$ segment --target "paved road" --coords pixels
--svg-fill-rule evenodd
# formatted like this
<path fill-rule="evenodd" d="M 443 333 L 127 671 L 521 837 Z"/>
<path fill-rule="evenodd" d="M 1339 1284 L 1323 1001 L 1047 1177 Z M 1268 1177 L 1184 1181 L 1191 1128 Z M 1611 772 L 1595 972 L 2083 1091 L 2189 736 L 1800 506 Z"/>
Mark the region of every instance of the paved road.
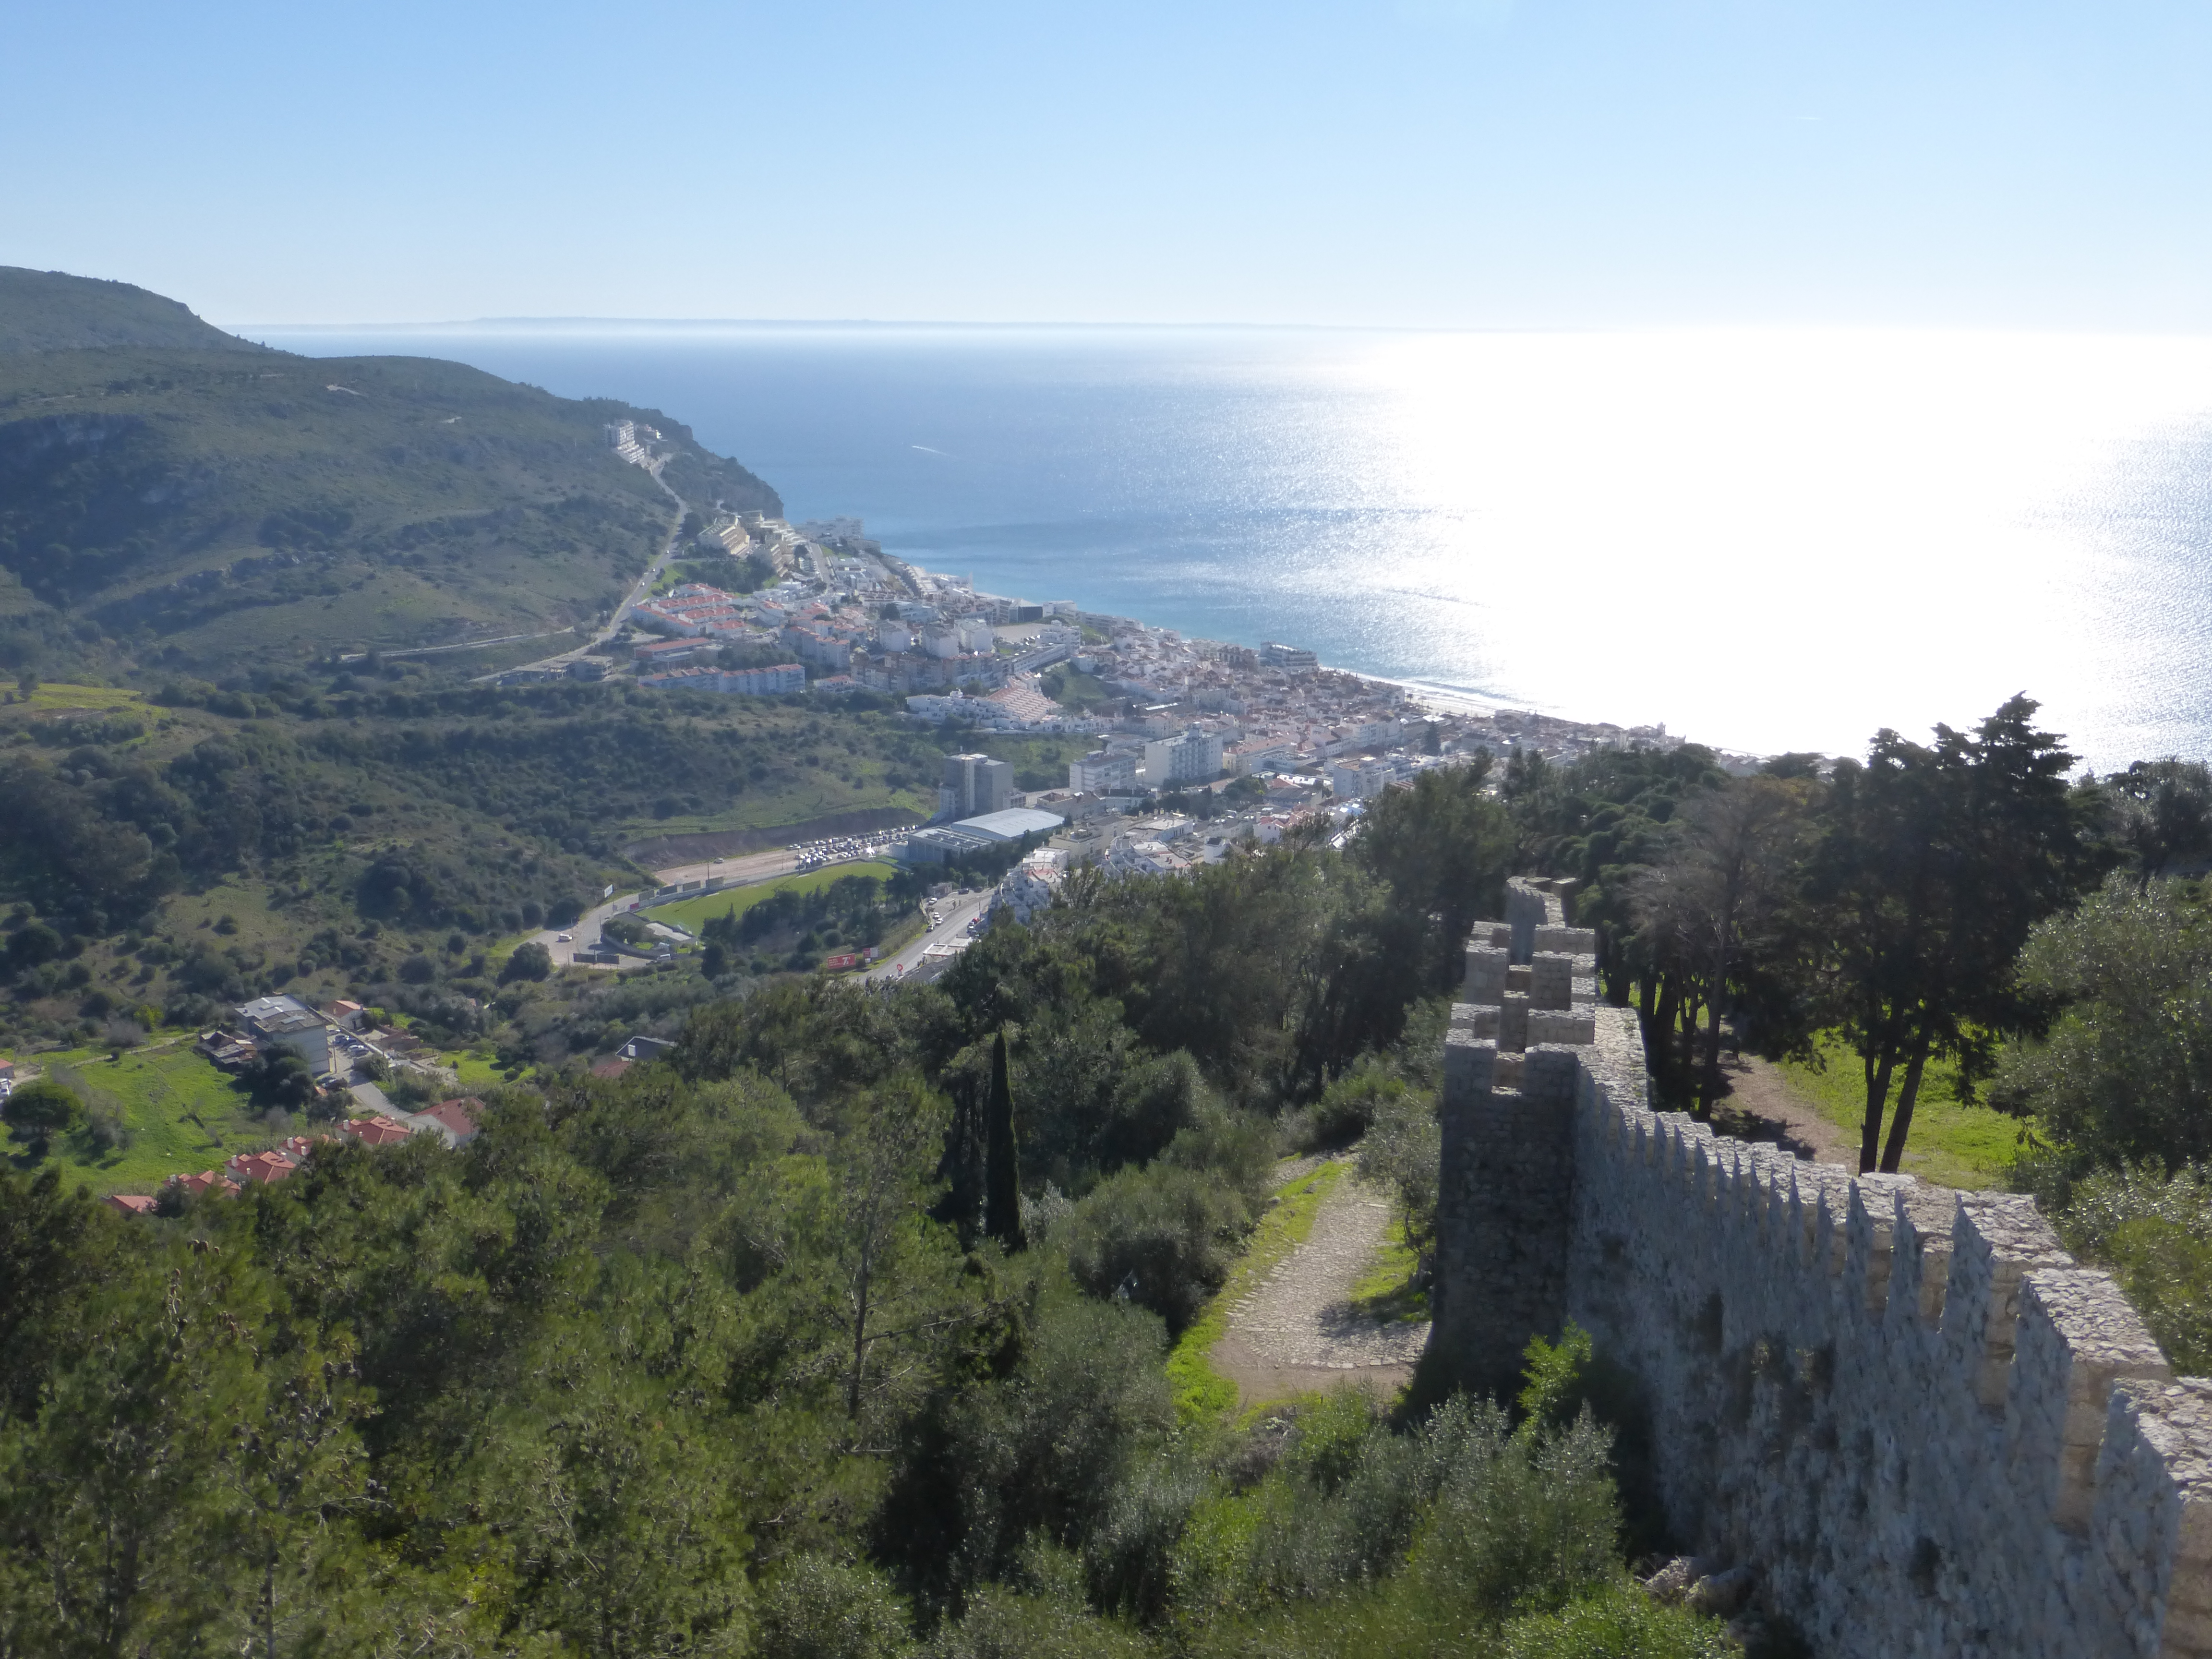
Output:
<path fill-rule="evenodd" d="M 584 649 L 592 650 L 617 633 L 631 610 L 648 596 L 655 581 L 675 553 L 679 544 L 687 503 L 662 480 L 659 465 L 647 468 L 656 485 L 676 504 L 667 542 L 659 554 L 648 566 L 629 593 L 612 614 L 609 623 Z"/>
<path fill-rule="evenodd" d="M 654 872 L 662 885 L 711 878 L 741 885 L 758 884 L 793 872 L 798 867 L 797 855 L 788 849 L 775 849 L 714 862 L 679 866 Z M 614 971 L 614 964 L 574 964 L 574 952 L 597 945 L 604 923 L 614 915 L 628 911 L 641 896 L 634 891 L 617 895 L 586 913 L 578 922 L 567 928 L 547 928 L 530 936 L 529 941 L 544 945 L 556 965 L 586 965 Z M 562 942 L 557 936 L 564 932 L 574 936 L 570 942 Z"/>
<path fill-rule="evenodd" d="M 615 971 L 611 964 L 573 964 L 575 951 L 594 948 L 599 942 L 602 925 L 614 915 L 629 909 L 638 896 L 634 893 L 617 895 L 586 913 L 578 921 L 567 928 L 549 928 L 532 934 L 526 942 L 539 944 L 547 949 L 555 965 L 599 966 Z M 558 936 L 562 933 L 573 935 L 572 942 L 562 942 Z"/>
<path fill-rule="evenodd" d="M 653 586 L 679 547 L 683 521 L 689 506 L 661 479 L 659 465 L 647 468 L 655 484 L 676 504 L 665 544 L 611 617 L 609 623 L 584 644 L 525 666 L 541 668 L 557 665 L 598 649 L 618 632 L 634 606 L 650 595 Z M 479 684 L 496 679 L 503 671 L 479 677 Z"/>
<path fill-rule="evenodd" d="M 978 894 L 960 895 L 939 905 L 939 912 L 945 919 L 942 924 L 931 929 L 871 970 L 866 977 L 870 981 L 899 978 L 921 962 L 927 946 L 964 936 L 968 922 L 988 908 L 994 893 L 990 890 Z"/>

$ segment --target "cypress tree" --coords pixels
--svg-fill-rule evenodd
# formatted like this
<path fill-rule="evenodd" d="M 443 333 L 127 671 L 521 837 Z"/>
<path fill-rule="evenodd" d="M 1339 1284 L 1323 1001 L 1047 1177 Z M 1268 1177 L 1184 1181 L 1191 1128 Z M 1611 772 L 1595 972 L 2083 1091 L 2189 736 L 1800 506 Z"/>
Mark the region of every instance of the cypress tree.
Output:
<path fill-rule="evenodd" d="M 988 1190 L 987 1158 L 988 1090 L 971 1069 L 948 1079 L 954 1106 L 938 1172 L 947 1190 L 932 1213 L 936 1219 L 956 1225 L 963 1250 L 971 1248 L 981 1228 Z"/>
<path fill-rule="evenodd" d="M 1002 1030 L 997 1036 L 994 1048 L 987 1130 L 986 1196 L 988 1231 L 1010 1253 L 1023 1250 L 1026 1243 L 1020 1217 L 1019 1185 L 1006 1039 Z"/>

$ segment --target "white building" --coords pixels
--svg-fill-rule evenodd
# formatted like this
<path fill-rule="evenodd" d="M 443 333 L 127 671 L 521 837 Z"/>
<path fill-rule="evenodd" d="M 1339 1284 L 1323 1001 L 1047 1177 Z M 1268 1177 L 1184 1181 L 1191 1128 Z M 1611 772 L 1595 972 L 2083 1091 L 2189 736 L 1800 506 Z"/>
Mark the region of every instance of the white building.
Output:
<path fill-rule="evenodd" d="M 1103 750 L 1093 751 L 1068 764 L 1068 787 L 1076 792 L 1105 795 L 1134 793 L 1136 786 L 1136 760 L 1130 753 Z"/>
<path fill-rule="evenodd" d="M 1101 869 L 1110 877 L 1181 874 L 1190 869 L 1192 861 L 1171 851 L 1158 841 L 1126 841 L 1116 844 L 1101 861 Z"/>
<path fill-rule="evenodd" d="M 1237 776 L 1248 776 L 1269 769 L 1279 769 L 1292 763 L 1296 757 L 1297 746 L 1294 738 L 1279 737 L 1247 739 L 1225 757 L 1227 765 Z"/>
<path fill-rule="evenodd" d="M 1220 735 L 1192 725 L 1181 737 L 1147 743 L 1145 751 L 1145 774 L 1146 784 L 1157 790 L 1187 783 L 1212 781 L 1222 770 L 1223 742 Z"/>
<path fill-rule="evenodd" d="M 1332 793 L 1340 800 L 1363 799 L 1383 791 L 1396 775 L 1396 768 L 1389 762 L 1364 757 L 1332 762 L 1327 773 Z"/>
<path fill-rule="evenodd" d="M 1066 878 L 1065 854 L 1054 849 L 1042 849 L 1003 878 L 995 892 L 989 912 L 994 915 L 1002 911 L 1010 913 L 1016 922 L 1026 926 L 1036 914 L 1051 906 Z"/>
<path fill-rule="evenodd" d="M 262 1048 L 282 1047 L 295 1050 L 319 1074 L 330 1070 L 331 1024 L 323 1016 L 293 997 L 280 995 L 257 999 L 238 1006 L 234 1012 L 244 1031 Z"/>

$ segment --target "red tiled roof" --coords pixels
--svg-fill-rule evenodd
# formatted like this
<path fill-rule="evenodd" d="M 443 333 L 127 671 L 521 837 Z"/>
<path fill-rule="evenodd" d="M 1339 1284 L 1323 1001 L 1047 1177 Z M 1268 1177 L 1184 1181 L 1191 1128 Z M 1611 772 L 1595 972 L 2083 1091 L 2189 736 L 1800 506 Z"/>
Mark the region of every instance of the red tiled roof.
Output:
<path fill-rule="evenodd" d="M 591 1068 L 591 1075 L 605 1079 L 620 1078 L 634 1063 L 627 1059 L 614 1057 L 594 1064 Z"/>
<path fill-rule="evenodd" d="M 477 1116 L 483 1108 L 483 1102 L 477 1097 L 469 1097 L 447 1100 L 424 1109 L 419 1115 L 430 1118 L 441 1124 L 462 1142 L 471 1139 L 477 1133 Z"/>
<path fill-rule="evenodd" d="M 195 1195 L 202 1195 L 218 1187 L 225 1196 L 235 1195 L 241 1190 L 238 1183 L 217 1170 L 210 1170 L 195 1175 L 179 1175 L 169 1177 L 170 1182 Z"/>
<path fill-rule="evenodd" d="M 103 1201 L 122 1212 L 133 1215 L 152 1213 L 155 1207 L 156 1200 L 149 1195 L 124 1194 L 108 1194 Z"/>
<path fill-rule="evenodd" d="M 377 1146 L 405 1141 L 411 1133 L 406 1127 L 391 1119 L 378 1115 L 367 1117 L 349 1120 L 341 1126 L 343 1132 L 353 1136 L 366 1146 Z"/>
<path fill-rule="evenodd" d="M 234 1176 L 267 1183 L 283 1179 L 297 1168 L 297 1161 L 281 1151 L 267 1151 L 234 1157 L 228 1161 L 226 1167 Z"/>

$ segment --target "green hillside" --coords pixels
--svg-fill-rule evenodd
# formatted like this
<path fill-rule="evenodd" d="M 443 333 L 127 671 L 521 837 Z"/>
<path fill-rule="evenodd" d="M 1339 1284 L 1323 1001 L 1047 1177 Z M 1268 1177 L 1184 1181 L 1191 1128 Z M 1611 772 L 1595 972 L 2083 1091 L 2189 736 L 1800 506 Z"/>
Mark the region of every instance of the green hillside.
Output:
<path fill-rule="evenodd" d="M 174 348 L 260 354 L 265 349 L 207 325 L 180 302 L 127 283 L 0 265 L 0 352 L 10 353 L 120 347 Z"/>
<path fill-rule="evenodd" d="M 114 347 L 0 352 L 0 667 L 111 678 L 185 670 L 212 676 L 369 648 L 392 648 L 563 629 L 604 616 L 665 539 L 678 506 L 649 475 L 606 449 L 602 426 L 628 417 L 657 426 L 677 448 L 661 476 L 687 507 L 781 510 L 775 491 L 734 462 L 707 453 L 667 416 L 608 400 L 569 401 L 452 362 L 401 357 L 309 359 L 265 350 Z M 0 337 L 85 339 L 127 334 L 150 296 L 118 283 L 64 287 Z M 216 342 L 225 337 L 176 312 Z"/>

